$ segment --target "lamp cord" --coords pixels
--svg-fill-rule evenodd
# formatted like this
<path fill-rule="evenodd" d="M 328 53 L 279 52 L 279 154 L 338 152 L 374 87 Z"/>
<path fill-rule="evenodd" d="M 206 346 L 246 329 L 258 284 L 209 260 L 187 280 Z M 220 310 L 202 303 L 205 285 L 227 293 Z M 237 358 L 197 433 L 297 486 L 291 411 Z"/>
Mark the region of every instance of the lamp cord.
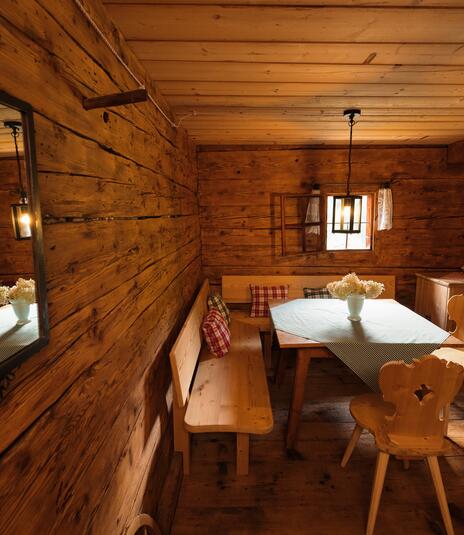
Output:
<path fill-rule="evenodd" d="M 20 196 L 22 200 L 26 198 L 27 197 L 24 188 L 22 180 L 21 164 L 20 159 L 18 147 L 17 138 L 19 135 L 19 128 L 16 126 L 11 126 L 12 130 L 11 134 L 14 140 L 15 149 L 17 165 L 18 167 L 18 174 L 20 189 Z"/>
<path fill-rule="evenodd" d="M 348 161 L 348 165 L 347 186 L 347 194 L 349 197 L 350 193 L 350 186 L 351 170 L 351 166 L 352 144 L 352 138 L 354 122 L 354 116 L 352 113 L 349 118 L 350 134 L 349 148 Z"/>

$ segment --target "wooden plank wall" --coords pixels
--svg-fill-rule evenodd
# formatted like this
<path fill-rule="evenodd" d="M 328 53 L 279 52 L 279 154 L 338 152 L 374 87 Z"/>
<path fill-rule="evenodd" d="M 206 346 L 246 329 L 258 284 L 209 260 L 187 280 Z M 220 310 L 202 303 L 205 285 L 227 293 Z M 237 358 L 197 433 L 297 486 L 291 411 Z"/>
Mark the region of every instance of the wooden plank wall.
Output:
<path fill-rule="evenodd" d="M 150 103 L 105 110 L 83 111 L 81 98 L 134 88 L 134 83 L 98 37 L 71 0 L 3 0 L 0 6 L 1 44 L 0 49 L 1 89 L 29 102 L 34 108 L 38 165 L 42 207 L 51 333 L 50 344 L 18 369 L 0 405 L 0 533 L 5 534 L 122 534 L 128 521 L 141 509 L 153 513 L 156 509 L 172 455 L 169 415 L 172 397 L 167 353 L 200 281 L 201 266 L 195 157 L 185 132 L 173 130 Z M 97 0 L 85 2 L 94 17 L 140 77 L 145 75 Z M 169 520 L 165 497 L 161 526 L 167 533 Z"/>
<path fill-rule="evenodd" d="M 263 149 L 240 147 L 202 149 L 198 154 L 200 219 L 201 223 L 203 270 L 213 284 L 219 284 L 222 274 L 296 274 L 356 271 L 360 273 L 391 273 L 397 275 L 397 298 L 406 305 L 414 306 L 415 271 L 458 269 L 464 262 L 464 165 L 447 165 L 447 147 L 375 147 L 361 148 L 354 146 L 352 181 L 354 190 L 375 192 L 383 182 L 391 180 L 394 200 L 394 227 L 391 231 L 375 232 L 373 252 L 327 252 L 282 258 L 280 243 L 280 207 L 274 192 L 306 192 L 312 181 L 320 182 L 322 193 L 342 192 L 346 180 L 347 150 L 339 148 L 278 149 L 274 148 Z"/>
<path fill-rule="evenodd" d="M 31 277 L 33 272 L 33 261 L 31 240 L 15 240 L 11 220 L 11 216 L 10 205 L 19 202 L 18 183 L 18 176 L 17 163 L 15 158 L 6 158 L 0 157 L 0 249 L 1 253 L 0 258 L 0 284 L 12 284 L 16 281 L 18 277 Z"/>

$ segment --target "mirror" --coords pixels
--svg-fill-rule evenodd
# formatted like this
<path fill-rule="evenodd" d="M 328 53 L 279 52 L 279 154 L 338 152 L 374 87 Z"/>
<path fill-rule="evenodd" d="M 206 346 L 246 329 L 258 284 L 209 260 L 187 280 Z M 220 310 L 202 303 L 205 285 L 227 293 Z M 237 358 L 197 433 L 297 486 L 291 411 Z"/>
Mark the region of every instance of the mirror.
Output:
<path fill-rule="evenodd" d="M 28 357 L 48 343 L 48 322 L 42 232 L 35 153 L 33 117 L 31 108 L 28 104 L 0 91 L 0 398 L 2 393 L 1 388 L 9 374 Z"/>

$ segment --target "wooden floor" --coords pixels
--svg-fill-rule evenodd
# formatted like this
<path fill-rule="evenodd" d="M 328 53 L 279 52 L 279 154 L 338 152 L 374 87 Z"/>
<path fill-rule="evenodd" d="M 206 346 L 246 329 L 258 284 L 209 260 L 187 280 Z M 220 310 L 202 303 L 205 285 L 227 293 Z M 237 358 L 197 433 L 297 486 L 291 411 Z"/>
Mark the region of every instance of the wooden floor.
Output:
<path fill-rule="evenodd" d="M 288 370 L 285 384 L 280 387 L 270 386 L 276 425 L 270 435 L 252 438 L 250 454 L 250 475 L 245 477 L 235 476 L 235 448 L 233 435 L 198 435 L 193 438 L 191 475 L 184 478 L 172 533 L 176 535 L 205 534 L 255 535 L 259 534 L 300 535 L 363 535 L 366 522 L 376 453 L 372 437 L 365 432 L 346 469 L 342 469 L 339 464 L 353 426 L 348 407 L 350 398 L 368 390 L 359 379 L 337 359 L 313 361 L 307 385 L 306 400 L 300 431 L 299 450 L 291 455 L 285 454 L 283 438 L 289 403 L 293 370 Z M 413 462 L 406 472 L 398 460 L 392 460 L 388 469 L 375 535 L 442 535 L 444 531 L 431 480 L 424 462 Z M 464 534 L 464 450 L 456 447 L 452 455 L 439 460 L 452 512 L 456 535 Z M 464 447 L 464 423 L 457 419 L 464 418 L 464 392 L 453 406 L 451 432 Z"/>

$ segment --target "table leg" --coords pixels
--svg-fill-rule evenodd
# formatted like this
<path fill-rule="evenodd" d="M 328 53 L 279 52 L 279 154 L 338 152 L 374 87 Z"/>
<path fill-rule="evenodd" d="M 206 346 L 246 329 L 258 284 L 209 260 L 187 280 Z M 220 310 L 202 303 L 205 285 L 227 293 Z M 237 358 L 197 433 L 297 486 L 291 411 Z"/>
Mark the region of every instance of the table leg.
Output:
<path fill-rule="evenodd" d="M 290 350 L 283 349 L 279 349 L 279 353 L 274 378 L 274 383 L 280 387 L 283 383 L 285 378 L 285 374 L 288 362 L 287 361 L 287 351 Z"/>
<path fill-rule="evenodd" d="M 296 366 L 293 387 L 291 404 L 289 412 L 287 431 L 286 444 L 286 449 L 293 449 L 297 441 L 299 424 L 304 398 L 306 379 L 311 358 L 309 352 L 304 350 L 297 350 Z"/>

